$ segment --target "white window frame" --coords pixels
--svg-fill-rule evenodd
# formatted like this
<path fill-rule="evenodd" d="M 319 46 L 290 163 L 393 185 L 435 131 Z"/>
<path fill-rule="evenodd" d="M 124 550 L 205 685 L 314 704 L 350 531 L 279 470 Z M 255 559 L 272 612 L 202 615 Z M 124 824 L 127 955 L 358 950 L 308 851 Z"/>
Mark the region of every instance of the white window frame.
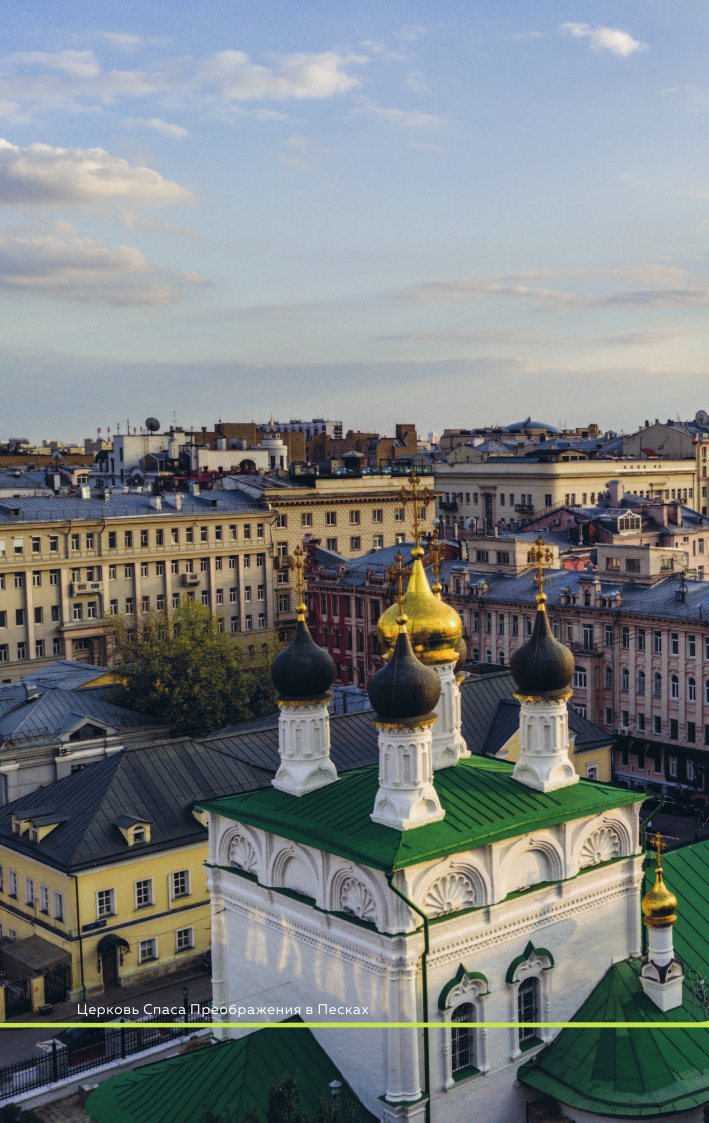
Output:
<path fill-rule="evenodd" d="M 115 887 L 112 887 L 96 891 L 96 913 L 97 919 L 102 919 L 105 917 L 116 915 L 116 894 Z M 101 911 L 99 900 L 100 894 L 110 894 L 110 911 Z"/>
<path fill-rule="evenodd" d="M 485 1022 L 486 999 L 489 993 L 487 979 L 471 977 L 465 971 L 460 981 L 447 994 L 444 1007 L 440 1012 L 440 1018 L 447 1028 L 442 1037 L 442 1055 L 445 1090 L 449 1090 L 458 1082 L 454 1078 L 452 1070 L 452 1015 L 459 1006 L 466 1003 L 473 1005 L 476 1011 L 476 1022 Z M 470 1078 L 488 1071 L 490 1067 L 487 1052 L 487 1033 L 483 1030 L 475 1029 L 476 1071 L 470 1071 Z"/>
<path fill-rule="evenodd" d="M 519 1039 L 520 1022 L 518 1016 L 518 994 L 520 985 L 529 978 L 537 978 L 539 982 L 539 1004 L 540 1022 L 551 1022 L 551 981 L 550 976 L 554 965 L 544 950 L 532 948 L 528 956 L 516 967 L 511 980 L 508 984 L 510 998 L 509 1021 L 515 1025 L 511 1030 L 511 1059 L 515 1060 L 523 1055 L 534 1055 L 536 1051 L 549 1041 L 554 1034 L 554 1030 L 544 1029 L 537 1030 L 535 1034 L 539 1039 L 539 1044 L 523 1050 L 520 1046 Z"/>
<path fill-rule="evenodd" d="M 195 944 L 194 937 L 194 927 L 192 926 L 182 929 L 175 930 L 175 950 L 176 954 L 189 950 L 194 949 Z M 180 948 L 179 944 L 179 938 L 183 933 L 188 933 L 189 942 Z"/>
<path fill-rule="evenodd" d="M 157 937 L 150 937 L 139 941 L 138 948 L 138 963 L 142 964 L 155 961 L 159 959 L 158 950 L 158 942 Z M 147 945 L 152 945 L 149 952 Z"/>
<path fill-rule="evenodd" d="M 154 905 L 154 887 L 152 878 L 144 878 L 134 882 L 134 890 L 135 910 L 143 909 Z M 147 885 L 148 889 L 148 900 L 139 901 L 139 886 L 142 887 Z"/>
<path fill-rule="evenodd" d="M 189 868 L 184 870 L 172 871 L 170 878 L 170 890 L 171 900 L 179 900 L 191 896 L 191 877 Z M 185 876 L 186 890 L 183 892 L 176 892 L 176 878 Z"/>

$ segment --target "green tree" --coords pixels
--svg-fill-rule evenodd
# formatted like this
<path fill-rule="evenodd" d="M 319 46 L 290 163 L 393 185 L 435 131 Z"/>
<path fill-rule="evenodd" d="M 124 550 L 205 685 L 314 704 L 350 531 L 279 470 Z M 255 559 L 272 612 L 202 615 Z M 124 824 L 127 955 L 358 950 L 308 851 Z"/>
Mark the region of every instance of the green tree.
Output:
<path fill-rule="evenodd" d="M 123 704 L 170 725 L 170 734 L 200 736 L 222 727 L 254 716 L 249 697 L 257 694 L 252 675 L 243 670 L 239 648 L 221 628 L 223 621 L 201 605 L 184 596 L 172 612 L 148 612 L 129 622 L 126 617 L 110 618 L 115 638 L 113 671 L 124 683 Z M 264 690 L 257 700 L 259 707 L 267 704 Z"/>
<path fill-rule="evenodd" d="M 325 1093 L 321 1096 L 315 1117 L 311 1118 L 300 1108 L 301 1092 L 296 1075 L 285 1074 L 269 1088 L 267 1112 L 265 1122 L 258 1112 L 248 1111 L 239 1119 L 238 1112 L 234 1114 L 228 1113 L 216 1115 L 208 1111 L 201 1117 L 199 1123 L 358 1123 L 359 1119 L 358 1107 L 355 1101 L 350 1101 L 343 1111 L 341 1103 Z"/>

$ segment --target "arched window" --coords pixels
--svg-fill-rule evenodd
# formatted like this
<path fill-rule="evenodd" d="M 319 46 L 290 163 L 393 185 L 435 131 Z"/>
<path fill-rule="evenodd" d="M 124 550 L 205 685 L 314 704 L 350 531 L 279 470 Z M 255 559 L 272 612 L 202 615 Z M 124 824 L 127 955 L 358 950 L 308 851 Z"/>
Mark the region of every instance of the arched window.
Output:
<path fill-rule="evenodd" d="M 520 1046 L 531 1040 L 540 1036 L 538 1031 L 531 1023 L 540 1022 L 539 1009 L 539 979 L 530 977 L 521 983 L 518 990 L 518 1005 L 519 1041 Z"/>
<path fill-rule="evenodd" d="M 475 1029 L 470 1025 L 460 1025 L 456 1023 L 468 1023 L 476 1021 L 476 1007 L 471 1003 L 465 1003 L 458 1006 L 454 1011 L 451 1017 L 451 1049 L 452 1071 L 453 1075 L 476 1069 L 476 1052 Z"/>
<path fill-rule="evenodd" d="M 679 679 L 677 675 L 673 674 L 670 680 L 670 699 L 679 699 Z"/>
<path fill-rule="evenodd" d="M 696 701 L 696 682 L 694 678 L 690 677 L 687 682 L 687 697 L 688 701 L 692 702 Z"/>
<path fill-rule="evenodd" d="M 604 671 L 604 689 L 612 689 L 612 670 L 610 666 L 605 666 Z"/>
<path fill-rule="evenodd" d="M 660 672 L 655 672 L 653 680 L 653 697 L 661 697 L 662 691 L 662 678 Z"/>
<path fill-rule="evenodd" d="M 638 695 L 644 695 L 646 686 L 646 679 L 645 672 L 641 669 L 638 673 L 638 680 L 637 691 Z"/>
<path fill-rule="evenodd" d="M 504 651 L 500 651 L 499 654 L 499 660 L 498 660 L 500 665 L 503 666 L 505 665 L 505 658 Z"/>
<path fill-rule="evenodd" d="M 627 667 L 623 667 L 621 671 L 621 691 L 625 692 L 629 691 L 629 671 Z"/>
<path fill-rule="evenodd" d="M 486 662 L 491 664 L 493 661 L 492 652 L 488 649 L 486 652 Z"/>
<path fill-rule="evenodd" d="M 473 648 L 471 653 L 471 657 L 473 662 L 479 662 L 479 648 Z M 707 683 L 707 692 L 709 697 L 709 680 Z"/>

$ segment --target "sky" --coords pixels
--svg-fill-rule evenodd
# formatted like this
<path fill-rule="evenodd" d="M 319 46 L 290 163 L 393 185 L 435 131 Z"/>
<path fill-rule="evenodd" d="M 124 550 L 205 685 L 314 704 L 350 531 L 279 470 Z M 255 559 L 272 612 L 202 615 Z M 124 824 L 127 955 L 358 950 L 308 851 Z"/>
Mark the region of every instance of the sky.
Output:
<path fill-rule="evenodd" d="M 416 421 L 419 432 L 511 422 L 527 416 L 557 424 L 633 430 L 646 419 L 686 418 L 709 406 L 707 341 L 709 298 L 709 5 L 699 0 L 417 0 L 260 1 L 5 0 L 0 62 L 0 437 L 80 439 L 156 416 L 166 425 L 326 416 L 350 427 L 392 432 L 396 421 Z"/>

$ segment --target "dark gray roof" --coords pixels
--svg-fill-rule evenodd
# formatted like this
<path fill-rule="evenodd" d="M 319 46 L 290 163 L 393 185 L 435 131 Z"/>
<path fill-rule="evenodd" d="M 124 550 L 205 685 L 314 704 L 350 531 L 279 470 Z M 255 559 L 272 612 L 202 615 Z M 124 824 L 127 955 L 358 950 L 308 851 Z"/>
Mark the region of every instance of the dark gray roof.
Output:
<path fill-rule="evenodd" d="M 503 427 L 503 432 L 510 432 L 523 431 L 528 428 L 542 428 L 550 432 L 560 433 L 560 428 L 545 422 L 532 420 L 529 416 L 527 419 L 519 422 L 513 423 Z"/>
<path fill-rule="evenodd" d="M 504 697 L 499 699 L 485 738 L 482 749 L 483 755 L 495 755 L 519 729 L 520 702 L 513 697 Z M 613 738 L 569 706 L 568 715 L 570 733 L 576 733 L 575 746 L 576 753 L 586 751 L 613 743 Z M 473 745 L 469 744 L 469 748 L 473 749 Z"/>
<path fill-rule="evenodd" d="M 258 769 L 212 747 L 186 740 L 167 742 L 121 751 L 41 790 L 41 807 L 37 807 L 40 793 L 34 792 L 0 808 L 0 836 L 7 847 L 23 853 L 31 853 L 47 864 L 66 870 L 90 867 L 121 857 L 132 858 L 140 851 L 150 853 L 205 837 L 205 832 L 191 812 L 193 802 L 268 785 L 272 772 Z M 13 811 L 19 818 L 28 807 L 46 815 L 50 809 L 69 816 L 39 843 L 31 843 L 27 833 L 21 836 L 12 833 L 11 818 Z M 123 817 L 151 824 L 151 841 L 129 848 L 116 823 Z"/>
<path fill-rule="evenodd" d="M 122 690 L 114 685 L 80 690 L 63 689 L 58 687 L 40 688 L 38 697 L 26 700 L 23 686 L 15 705 L 2 708 L 0 719 L 0 745 L 12 742 L 22 745 L 53 740 L 73 731 L 88 723 L 103 727 L 109 732 L 138 727 L 147 728 L 155 727 L 157 723 L 152 717 L 124 708 L 116 702 Z"/>
<path fill-rule="evenodd" d="M 371 711 L 372 707 L 366 691 L 354 685 L 332 685 L 328 691 L 334 696 L 328 705 L 329 715 L 367 711 Z M 279 718 L 279 712 L 277 712 L 225 727 L 209 734 L 207 739 L 223 738 L 229 736 L 234 736 L 278 726 Z"/>
<path fill-rule="evenodd" d="M 266 513 L 246 492 L 236 489 L 212 491 L 197 495 L 180 492 L 181 508 L 177 509 L 174 494 L 162 496 L 162 508 L 159 512 L 151 502 L 152 496 L 142 493 L 120 493 L 112 492 L 109 499 L 54 496 L 44 497 L 23 497 L 0 500 L 0 523 L 21 525 L 25 523 L 53 521 L 74 522 L 143 517 L 163 519 L 167 515 L 176 519 L 187 517 L 192 518 L 215 512 L 221 512 L 226 516 L 242 512 Z"/>
<path fill-rule="evenodd" d="M 111 673 L 110 668 L 74 662 L 69 660 L 57 660 L 57 661 L 21 677 L 23 682 L 35 683 L 44 686 L 55 686 L 67 689 L 76 689 L 89 683 L 95 679 Z"/>

